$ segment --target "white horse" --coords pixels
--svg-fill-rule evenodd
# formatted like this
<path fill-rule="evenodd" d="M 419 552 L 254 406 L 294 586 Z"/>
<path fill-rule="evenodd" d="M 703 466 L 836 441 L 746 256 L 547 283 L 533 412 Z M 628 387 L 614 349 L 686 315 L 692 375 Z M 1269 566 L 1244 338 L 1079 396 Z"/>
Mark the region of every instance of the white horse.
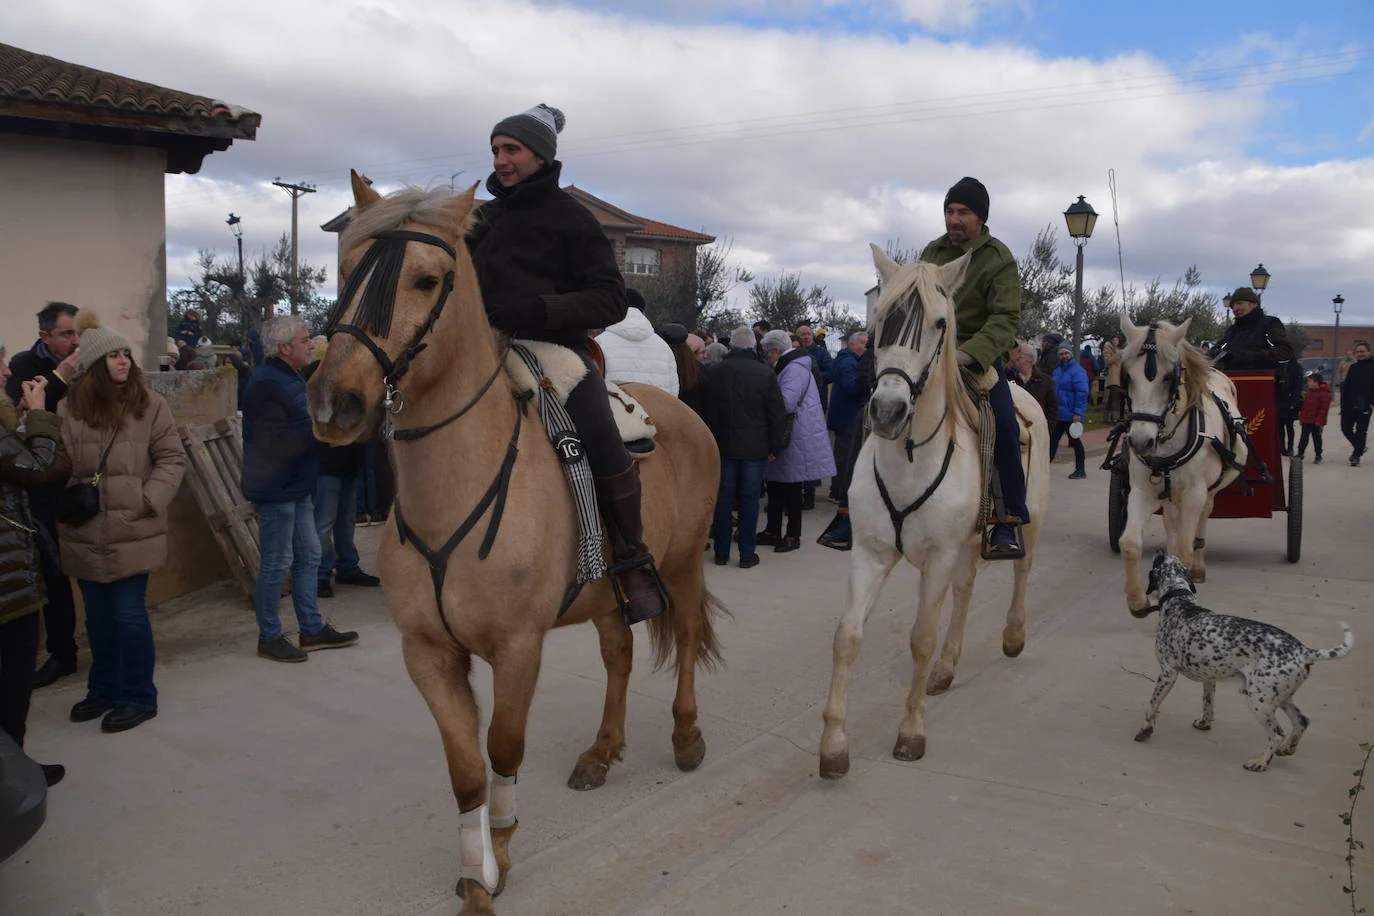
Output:
<path fill-rule="evenodd" d="M 902 556 L 921 570 L 919 610 L 909 639 L 915 670 L 893 756 L 909 762 L 925 755 L 925 697 L 949 688 L 962 649 L 965 621 L 980 560 L 982 483 L 976 409 L 965 393 L 956 359 L 957 332 L 952 296 L 966 274 L 967 255 L 943 267 L 921 262 L 901 266 L 872 246 L 883 292 L 877 309 L 876 362 L 880 377 L 867 409 L 872 432 L 858 457 L 849 492 L 853 536 L 849 604 L 834 637 L 832 678 L 820 746 L 820 775 L 841 778 L 849 769 L 848 739 L 845 730 L 849 683 L 865 623 L 889 574 Z M 1022 425 L 1030 523 L 1024 528 L 1025 556 L 1014 560 L 1014 591 L 1003 634 L 1003 652 L 1013 658 L 1024 649 L 1024 596 L 1032 558 L 1048 499 L 1048 423 L 1039 405 L 1025 390 L 1013 385 L 1013 396 Z M 952 582 L 956 596 L 940 659 L 931 671 L 943 601 Z"/>
<path fill-rule="evenodd" d="M 1245 465 L 1250 450 L 1238 426 L 1236 391 L 1233 382 L 1185 339 L 1190 320 L 1178 326 L 1161 321 L 1141 328 L 1122 315 L 1126 343 L 1121 352 L 1122 383 L 1128 399 L 1126 438 L 1130 488 L 1120 548 L 1125 568 L 1125 590 L 1129 610 L 1141 617 L 1149 605 L 1139 565 L 1145 521 L 1162 505 L 1168 551 L 1180 559 L 1196 583 L 1205 581 L 1205 530 L 1216 493 L 1236 478 Z"/>

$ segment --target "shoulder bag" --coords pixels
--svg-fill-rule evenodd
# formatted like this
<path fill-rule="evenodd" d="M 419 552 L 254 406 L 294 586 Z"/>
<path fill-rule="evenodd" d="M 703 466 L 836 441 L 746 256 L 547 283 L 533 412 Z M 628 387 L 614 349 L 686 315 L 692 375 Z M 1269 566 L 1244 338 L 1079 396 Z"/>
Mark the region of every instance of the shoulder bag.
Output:
<path fill-rule="evenodd" d="M 84 525 L 100 512 L 99 484 L 105 472 L 110 451 L 122 425 L 123 413 L 122 409 L 115 430 L 102 453 L 95 475 L 88 481 L 77 481 L 68 485 L 61 495 L 58 508 L 58 522 L 72 526 Z"/>

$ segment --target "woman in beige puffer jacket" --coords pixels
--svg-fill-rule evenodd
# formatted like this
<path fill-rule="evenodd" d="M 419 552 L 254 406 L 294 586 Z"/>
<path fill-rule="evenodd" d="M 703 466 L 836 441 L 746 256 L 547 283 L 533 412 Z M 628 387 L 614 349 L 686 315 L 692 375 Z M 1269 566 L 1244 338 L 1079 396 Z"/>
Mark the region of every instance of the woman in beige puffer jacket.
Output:
<path fill-rule="evenodd" d="M 157 714 L 157 691 L 153 681 L 155 650 L 146 607 L 147 573 L 165 564 L 167 552 L 167 509 L 180 484 L 187 462 L 169 405 L 148 387 L 141 371 L 133 361 L 128 340 L 85 311 L 77 316 L 82 372 L 61 404 L 63 443 L 72 463 L 72 481 L 91 480 L 97 473 L 103 452 L 110 448 L 100 483 L 100 512 L 82 525 L 59 524 L 63 570 L 77 579 L 83 595 L 92 660 L 87 696 L 70 710 L 72 721 L 86 721 L 103 715 L 102 731 L 115 732 L 132 728 Z"/>

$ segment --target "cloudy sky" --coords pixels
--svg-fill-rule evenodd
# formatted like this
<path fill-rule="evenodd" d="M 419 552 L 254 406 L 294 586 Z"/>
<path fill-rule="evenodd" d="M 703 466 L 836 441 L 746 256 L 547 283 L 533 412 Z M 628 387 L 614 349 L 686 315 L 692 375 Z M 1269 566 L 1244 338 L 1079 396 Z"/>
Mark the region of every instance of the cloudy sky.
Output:
<path fill-rule="evenodd" d="M 492 123 L 541 101 L 563 108 L 568 120 L 558 148 L 566 179 L 634 213 L 733 239 L 735 256 L 760 278 L 791 270 L 856 306 L 873 277 L 867 242 L 919 245 L 940 234 L 942 194 L 961 175 L 979 176 L 992 192 L 990 228 L 1020 256 L 1046 223 L 1059 227 L 1063 256 L 1072 257 L 1060 212 L 1081 193 L 1103 215 L 1087 251 L 1087 286 L 1119 282 L 1111 171 L 1127 283 L 1174 279 L 1193 262 L 1217 293 L 1243 283 L 1260 260 L 1274 276 L 1264 305 L 1280 317 L 1329 322 L 1333 295 L 1346 297 L 1343 323 L 1374 323 L 1374 4 L 1367 0 L 1155 0 L 1147 5 L 1074 0 L 281 0 L 214 5 L 171 0 L 47 0 L 3 5 L 0 40 L 34 51 L 241 105 L 263 114 L 258 138 L 209 157 L 200 175 L 167 177 L 169 283 L 185 283 L 198 247 L 230 251 L 226 214 L 240 214 L 250 254 L 289 228 L 290 203 L 273 178 L 317 184 L 301 201 L 302 257 L 333 267 L 333 239 L 316 228 L 348 205 L 348 167 L 372 176 L 380 188 L 484 181 L 490 167 L 487 140 Z"/>

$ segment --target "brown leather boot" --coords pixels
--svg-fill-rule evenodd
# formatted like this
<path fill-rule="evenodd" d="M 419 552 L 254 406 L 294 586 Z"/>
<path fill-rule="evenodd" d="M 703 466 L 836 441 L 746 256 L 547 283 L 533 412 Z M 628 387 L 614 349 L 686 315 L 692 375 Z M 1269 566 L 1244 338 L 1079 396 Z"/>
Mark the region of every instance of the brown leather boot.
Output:
<path fill-rule="evenodd" d="M 626 471 L 614 476 L 595 479 L 595 487 L 602 515 L 612 528 L 612 541 L 616 567 L 622 571 L 615 574 L 625 594 L 624 611 L 628 623 L 634 623 L 662 614 L 668 610 L 666 594 L 662 589 L 647 548 L 644 544 L 641 514 L 641 488 L 638 465 L 633 463 Z"/>

